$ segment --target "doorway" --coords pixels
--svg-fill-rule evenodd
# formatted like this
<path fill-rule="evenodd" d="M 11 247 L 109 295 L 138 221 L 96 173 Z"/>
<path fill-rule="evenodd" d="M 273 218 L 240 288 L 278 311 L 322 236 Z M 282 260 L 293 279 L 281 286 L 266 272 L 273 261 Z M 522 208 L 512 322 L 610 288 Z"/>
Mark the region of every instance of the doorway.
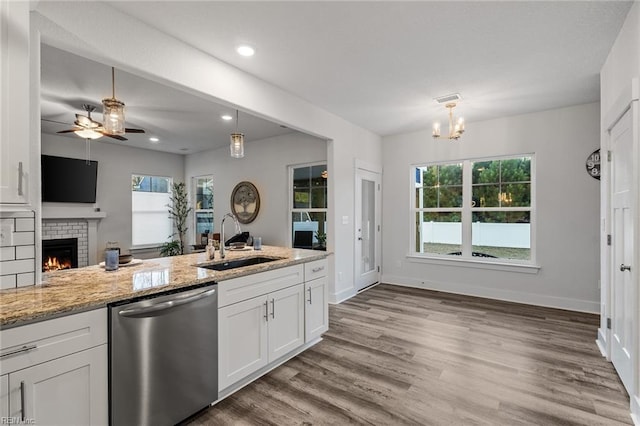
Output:
<path fill-rule="evenodd" d="M 611 360 L 629 395 L 633 395 L 633 387 L 635 351 L 634 320 L 636 305 L 635 271 L 631 266 L 634 256 L 633 146 L 634 136 L 632 119 L 636 106 L 634 102 L 610 130 L 611 164 L 611 181 L 610 185 L 611 199 L 611 209 L 610 213 L 612 237 L 611 268 Z"/>
<path fill-rule="evenodd" d="M 381 174 L 373 171 L 356 168 L 356 179 L 355 198 L 356 202 L 355 215 L 355 285 L 357 292 L 380 281 L 380 252 L 380 243 L 381 237 L 380 212 Z"/>

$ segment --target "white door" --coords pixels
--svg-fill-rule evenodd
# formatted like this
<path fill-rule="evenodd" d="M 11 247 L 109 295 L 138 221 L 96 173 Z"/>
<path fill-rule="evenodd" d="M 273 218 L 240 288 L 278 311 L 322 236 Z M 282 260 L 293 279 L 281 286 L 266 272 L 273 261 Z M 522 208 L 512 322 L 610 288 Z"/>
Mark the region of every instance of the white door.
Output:
<path fill-rule="evenodd" d="M 355 224 L 356 228 L 355 255 L 355 266 L 356 289 L 360 290 L 379 281 L 380 269 L 380 174 L 357 168 L 356 175 L 356 186 L 355 197 L 356 201 Z"/>
<path fill-rule="evenodd" d="M 273 293 L 269 294 L 269 311 L 268 326 L 269 362 L 273 361 L 293 350 L 301 346 L 304 342 L 304 284 L 300 284 L 277 291 Z"/>
<path fill-rule="evenodd" d="M 633 364 L 633 330 L 632 326 L 634 303 L 634 282 L 632 278 L 635 272 L 631 264 L 633 256 L 632 169 L 632 146 L 633 142 L 632 119 L 632 110 L 628 110 L 625 114 L 611 130 L 611 142 L 612 210 L 611 214 L 612 244 L 612 289 L 611 334 L 612 338 L 611 347 L 611 360 L 628 392 L 632 396 Z"/>

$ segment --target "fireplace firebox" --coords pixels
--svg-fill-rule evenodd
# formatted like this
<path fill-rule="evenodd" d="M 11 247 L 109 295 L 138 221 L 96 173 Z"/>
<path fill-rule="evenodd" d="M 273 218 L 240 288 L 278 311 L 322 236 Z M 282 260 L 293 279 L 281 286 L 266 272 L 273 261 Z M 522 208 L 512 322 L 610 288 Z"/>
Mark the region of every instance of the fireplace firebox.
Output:
<path fill-rule="evenodd" d="M 78 238 L 68 238 L 64 239 L 42 240 L 42 258 L 43 260 L 42 271 L 46 272 L 64 269 L 77 268 L 78 266 Z"/>

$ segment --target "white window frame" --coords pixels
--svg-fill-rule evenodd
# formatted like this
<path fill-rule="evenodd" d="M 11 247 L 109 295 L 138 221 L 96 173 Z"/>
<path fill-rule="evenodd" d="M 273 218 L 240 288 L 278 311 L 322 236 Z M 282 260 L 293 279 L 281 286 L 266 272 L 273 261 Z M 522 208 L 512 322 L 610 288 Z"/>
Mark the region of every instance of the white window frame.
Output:
<path fill-rule="evenodd" d="M 139 249 L 156 248 L 162 246 L 163 244 L 172 240 L 172 236 L 167 235 L 164 239 L 157 242 L 141 244 L 134 244 L 133 237 L 133 229 L 132 230 L 131 240 L 131 249 L 135 250 Z M 144 173 L 131 173 L 131 181 L 133 178 L 133 176 L 141 176 L 154 178 L 167 179 L 168 181 L 168 196 L 171 197 L 171 194 L 173 182 L 173 178 L 169 176 L 160 176 L 152 175 Z M 165 205 L 164 209 L 169 223 L 170 234 L 174 232 L 173 226 L 173 222 L 169 216 L 169 207 Z M 131 216 L 132 220 L 132 228 L 134 225 L 134 217 L 133 205 L 132 208 Z M 132 198 L 132 204 L 133 202 L 133 196 L 135 192 L 132 187 L 130 190 Z M 159 213 L 160 210 L 153 210 L 152 213 Z"/>
<path fill-rule="evenodd" d="M 317 213 L 315 212 L 325 213 L 325 219 L 328 219 L 328 199 L 326 200 L 327 204 L 327 207 L 323 208 L 294 208 L 293 203 L 293 181 L 294 169 L 324 165 L 326 167 L 328 167 L 328 161 L 319 161 L 308 163 L 296 164 L 288 166 L 288 191 L 287 195 L 288 201 L 287 235 L 286 240 L 289 248 L 293 247 L 293 221 L 292 219 L 293 213 L 298 212 Z M 327 222 L 327 227 L 329 226 Z M 314 239 L 316 238 L 314 234 Z"/>
<path fill-rule="evenodd" d="M 409 235 L 410 235 L 407 258 L 409 262 L 428 263 L 446 265 L 456 264 L 457 266 L 531 273 L 537 273 L 540 267 L 536 262 L 536 232 L 537 226 L 536 203 L 536 160 L 534 152 L 510 155 L 448 160 L 444 161 L 415 163 L 410 165 L 409 174 L 408 196 L 409 202 Z M 477 162 L 515 159 L 529 156 L 531 160 L 531 180 L 530 184 L 531 198 L 530 208 L 526 209 L 515 207 L 503 207 L 483 208 L 480 210 L 488 212 L 495 211 L 504 212 L 530 210 L 530 260 L 474 257 L 469 255 L 472 251 L 472 208 L 471 204 L 472 196 L 472 163 Z M 453 212 L 457 211 L 461 213 L 462 237 L 462 256 L 451 256 L 432 253 L 420 253 L 416 251 L 415 244 L 417 233 L 415 224 L 417 212 L 421 210 L 415 206 L 415 170 L 418 167 L 455 164 L 462 163 L 463 167 L 463 194 L 462 207 L 428 209 L 432 212 Z"/>

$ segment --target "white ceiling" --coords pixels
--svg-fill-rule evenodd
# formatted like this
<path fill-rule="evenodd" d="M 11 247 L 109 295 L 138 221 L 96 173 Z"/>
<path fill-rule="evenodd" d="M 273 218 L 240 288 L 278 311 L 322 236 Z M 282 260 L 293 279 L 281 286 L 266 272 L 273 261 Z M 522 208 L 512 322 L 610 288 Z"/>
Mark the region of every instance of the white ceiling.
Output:
<path fill-rule="evenodd" d="M 116 97 L 125 103 L 125 113 L 126 127 L 145 129 L 145 134 L 126 133 L 126 143 L 105 136 L 98 141 L 182 154 L 195 153 L 229 145 L 230 133 L 236 130 L 236 113 L 234 109 L 155 82 L 150 81 L 116 69 L 115 76 Z M 91 118 L 102 123 L 102 99 L 111 96 L 111 67 L 43 44 L 41 51 L 41 104 L 42 132 L 50 134 L 71 128 L 76 114 L 88 115 L 82 109 L 82 104 L 89 104 L 97 107 Z M 245 134 L 246 143 L 292 132 L 293 130 L 239 111 L 239 131 Z M 220 118 L 224 114 L 232 115 L 233 120 L 225 121 Z M 74 133 L 61 135 L 71 138 L 79 138 Z M 159 142 L 151 143 L 149 137 L 157 137 Z"/>
<path fill-rule="evenodd" d="M 338 2 L 315 1 L 274 2 L 160 1 L 113 1 L 112 6 L 236 67 L 284 89 L 356 124 L 382 135 L 402 133 L 430 127 L 433 120 L 446 118 L 446 110 L 432 100 L 436 97 L 457 92 L 464 97 L 456 111 L 470 122 L 596 101 L 599 97 L 599 72 L 632 3 L 620 1 L 413 1 Z M 128 106 L 129 125 L 158 131 L 173 129 L 173 139 L 186 146 L 194 137 L 194 150 L 202 150 L 213 139 L 207 134 L 222 124 L 210 119 L 220 114 L 210 102 L 147 82 L 135 81 L 130 87 L 125 80 L 135 76 L 116 75 L 116 93 Z M 43 97 L 70 103 L 75 99 L 95 99 L 95 104 L 109 92 L 110 76 L 106 66 L 100 73 L 101 93 L 91 93 L 84 66 L 50 56 L 43 58 Z M 240 57 L 234 51 L 238 43 L 248 43 L 256 47 L 256 56 L 249 58 Z M 179 100 L 175 113 L 169 114 L 167 100 Z M 46 69 L 54 69 L 59 75 L 48 83 Z M 230 130 L 226 122 L 224 130 L 225 144 Z M 199 116 L 191 116 L 207 108 L 212 108 Z M 64 86 L 64 77 L 74 80 Z M 247 122 L 240 116 L 241 129 Z M 45 60 L 57 61 L 54 67 Z M 97 78 L 97 69 L 90 75 Z"/>

